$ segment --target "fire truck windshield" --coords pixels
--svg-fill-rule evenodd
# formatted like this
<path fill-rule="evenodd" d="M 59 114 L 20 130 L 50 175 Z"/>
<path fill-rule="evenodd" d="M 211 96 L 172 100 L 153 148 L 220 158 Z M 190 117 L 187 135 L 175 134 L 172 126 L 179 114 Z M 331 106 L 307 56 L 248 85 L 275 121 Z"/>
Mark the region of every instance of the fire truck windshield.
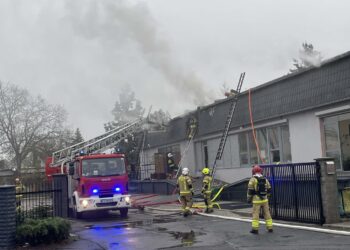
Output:
<path fill-rule="evenodd" d="M 103 158 L 99 159 L 86 159 L 82 161 L 82 176 L 87 177 L 106 176 L 121 175 L 126 173 L 125 167 L 124 158 Z"/>

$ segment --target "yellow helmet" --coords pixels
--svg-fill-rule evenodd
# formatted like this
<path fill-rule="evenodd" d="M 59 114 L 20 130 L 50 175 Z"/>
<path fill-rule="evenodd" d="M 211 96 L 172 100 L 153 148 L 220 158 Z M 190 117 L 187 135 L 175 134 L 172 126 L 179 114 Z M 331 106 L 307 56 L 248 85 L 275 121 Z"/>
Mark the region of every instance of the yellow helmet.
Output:
<path fill-rule="evenodd" d="M 208 168 L 203 168 L 202 173 L 206 175 L 208 175 L 210 173 L 210 169 Z"/>

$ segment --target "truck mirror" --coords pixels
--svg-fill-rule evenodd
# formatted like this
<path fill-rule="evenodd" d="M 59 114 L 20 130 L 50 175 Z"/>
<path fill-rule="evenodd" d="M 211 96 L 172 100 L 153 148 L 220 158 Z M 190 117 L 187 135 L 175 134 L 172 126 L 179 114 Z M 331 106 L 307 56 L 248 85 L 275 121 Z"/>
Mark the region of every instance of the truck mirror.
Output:
<path fill-rule="evenodd" d="M 74 175 L 75 171 L 74 164 L 75 163 L 71 162 L 69 164 L 69 175 Z"/>

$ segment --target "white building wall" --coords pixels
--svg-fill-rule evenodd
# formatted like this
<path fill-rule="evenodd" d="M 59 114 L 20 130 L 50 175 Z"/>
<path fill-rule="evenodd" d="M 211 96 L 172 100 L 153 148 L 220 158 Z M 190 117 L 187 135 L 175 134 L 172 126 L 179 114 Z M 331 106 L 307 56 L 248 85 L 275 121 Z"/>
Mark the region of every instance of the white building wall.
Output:
<path fill-rule="evenodd" d="M 180 156 L 182 157 L 181 162 L 181 166 L 189 168 L 191 175 L 194 175 L 196 171 L 195 153 L 195 149 L 194 144 L 192 141 L 189 145 L 187 141 L 185 141 L 180 143 L 180 150 L 182 155 Z"/>
<path fill-rule="evenodd" d="M 217 165 L 215 174 L 215 178 L 219 179 L 226 182 L 231 183 L 242 179 L 248 177 L 247 173 L 249 173 L 250 169 L 244 168 L 240 168 L 239 155 L 238 138 L 238 134 L 228 136 L 223 154 L 222 159 L 217 161 Z M 213 165 L 217 152 L 220 140 L 220 138 L 216 138 L 212 139 L 207 139 L 209 165 L 210 169 Z M 204 158 L 203 141 L 195 143 L 196 164 L 202 164 L 197 168 L 196 175 L 197 176 L 201 175 L 200 171 L 204 166 Z"/>
<path fill-rule="evenodd" d="M 309 112 L 301 113 L 288 117 L 289 123 L 290 139 L 291 147 L 292 163 L 305 162 L 309 162 L 313 160 L 322 156 L 321 136 L 320 127 L 320 123 L 319 118 L 315 116 L 315 111 Z"/>
<path fill-rule="evenodd" d="M 195 156 L 194 154 L 195 160 L 195 165 L 196 169 L 194 175 L 197 176 L 201 176 L 201 166 L 204 166 L 205 164 L 205 159 L 203 147 L 203 142 L 201 141 L 197 142 L 195 142 L 194 147 L 195 151 L 194 149 Z"/>
<path fill-rule="evenodd" d="M 235 134 L 228 136 L 224 152 L 222 159 L 222 164 L 216 169 L 215 178 L 224 181 L 228 183 L 232 183 L 251 176 L 251 168 L 241 168 L 240 166 L 239 153 L 238 136 L 239 135 Z"/>
<path fill-rule="evenodd" d="M 156 148 L 150 148 L 152 149 L 148 149 L 143 151 L 143 155 L 141 155 L 140 161 L 140 165 L 144 165 L 153 164 L 154 166 L 154 154 L 158 152 L 158 149 Z"/>
<path fill-rule="evenodd" d="M 315 111 L 296 114 L 288 117 L 287 116 L 289 128 L 291 148 L 292 162 L 309 162 L 314 160 L 314 159 L 322 156 L 321 138 L 320 123 L 319 118 L 315 115 Z M 238 134 L 234 134 L 228 136 L 222 160 L 218 161 L 215 176 L 215 178 L 230 183 L 238 181 L 251 176 L 251 169 L 240 167 L 239 153 Z M 209 167 L 212 167 L 217 152 L 221 134 L 218 134 L 216 138 L 207 139 L 203 138 L 203 140 L 192 143 L 189 147 L 183 160 L 183 166 L 187 166 L 193 176 L 201 176 L 201 170 L 204 166 L 204 155 L 203 142 L 206 141 L 208 149 Z M 154 165 L 154 153 L 158 152 L 157 148 L 146 150 L 145 153 L 148 160 L 147 163 L 151 160 Z M 185 151 L 187 144 L 186 140 L 180 144 L 181 153 Z"/>
<path fill-rule="evenodd" d="M 158 150 L 157 148 L 154 148 L 150 149 L 144 150 L 140 157 L 140 161 L 141 179 L 147 179 L 151 177 L 151 174 L 155 172 L 155 165 L 154 158 L 154 154 L 158 152 Z"/>

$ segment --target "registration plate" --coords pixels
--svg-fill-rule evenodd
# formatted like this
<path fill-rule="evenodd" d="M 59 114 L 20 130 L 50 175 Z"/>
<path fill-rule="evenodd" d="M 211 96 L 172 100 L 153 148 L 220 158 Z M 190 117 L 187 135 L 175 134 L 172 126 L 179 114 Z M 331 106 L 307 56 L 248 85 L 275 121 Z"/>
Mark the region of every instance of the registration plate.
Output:
<path fill-rule="evenodd" d="M 113 199 L 101 199 L 100 202 L 103 203 L 108 203 L 113 202 Z"/>

